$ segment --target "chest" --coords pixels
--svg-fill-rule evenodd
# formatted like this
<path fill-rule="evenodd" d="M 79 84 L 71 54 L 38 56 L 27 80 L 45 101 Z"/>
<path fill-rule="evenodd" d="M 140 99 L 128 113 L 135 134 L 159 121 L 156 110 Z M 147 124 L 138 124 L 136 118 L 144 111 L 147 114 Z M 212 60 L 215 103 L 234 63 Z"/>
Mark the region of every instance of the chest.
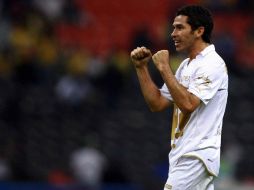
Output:
<path fill-rule="evenodd" d="M 188 88 L 189 86 L 189 85 L 193 79 L 193 75 L 195 71 L 195 68 L 193 66 L 189 65 L 185 65 L 181 68 L 180 69 L 176 77 L 177 77 L 177 79 L 181 85 L 182 84 L 184 87 Z"/>

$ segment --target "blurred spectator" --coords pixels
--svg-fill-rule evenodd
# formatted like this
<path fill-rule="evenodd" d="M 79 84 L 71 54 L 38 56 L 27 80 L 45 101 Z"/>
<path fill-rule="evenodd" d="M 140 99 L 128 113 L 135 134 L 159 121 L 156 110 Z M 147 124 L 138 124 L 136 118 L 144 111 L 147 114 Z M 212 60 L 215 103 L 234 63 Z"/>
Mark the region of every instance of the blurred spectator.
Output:
<path fill-rule="evenodd" d="M 72 153 L 71 158 L 71 167 L 74 177 L 77 181 L 80 184 L 88 190 L 99 190 L 101 186 L 103 178 L 105 168 L 106 164 L 106 159 L 104 155 L 98 150 L 95 148 L 91 147 L 87 146 L 89 147 L 84 147 L 77 150 Z"/>
<path fill-rule="evenodd" d="M 0 39 L 1 43 L 0 46 L 0 50 L 2 50 L 6 48 L 10 48 L 7 46 L 9 46 L 10 34 L 12 30 L 11 26 L 9 22 L 3 19 L 0 19 Z"/>
<path fill-rule="evenodd" d="M 12 179 L 11 178 L 11 170 L 6 160 L 0 155 L 0 181 L 4 181 Z"/>
<path fill-rule="evenodd" d="M 89 59 L 82 51 L 76 51 L 70 55 L 69 60 L 66 64 L 65 73 L 59 80 L 56 85 L 56 93 L 60 100 L 70 105 L 77 106 L 87 98 L 91 93 L 92 89 L 92 85 L 88 76 L 88 66 L 90 60 Z"/>
<path fill-rule="evenodd" d="M 138 47 L 144 46 L 150 48 L 154 47 L 153 46 L 153 43 L 151 39 L 151 36 L 150 36 L 148 28 L 146 26 L 142 26 L 140 27 L 134 32 L 133 43 L 131 46 L 131 49 Z"/>
<path fill-rule="evenodd" d="M 218 53 L 222 56 L 229 70 L 236 74 L 240 72 L 241 72 L 241 70 L 239 66 L 236 62 L 236 47 L 234 37 L 230 35 L 229 31 L 226 29 L 222 31 L 217 33 L 214 37 L 214 44 L 216 45 L 216 49 Z"/>
<path fill-rule="evenodd" d="M 249 69 L 253 71 L 254 69 L 254 33 L 254 28 L 253 23 L 254 25 L 254 20 L 253 17 L 250 23 L 247 31 L 246 36 L 244 40 L 240 45 L 238 57 L 237 57 L 238 59 L 237 60 L 241 66 L 247 70 Z"/>
<path fill-rule="evenodd" d="M 107 59 L 107 63 L 104 63 L 107 65 L 104 73 L 101 77 L 99 82 L 101 86 L 101 92 L 104 93 L 105 100 L 107 108 L 112 109 L 116 109 L 119 107 L 118 104 L 119 99 L 123 93 L 124 87 L 127 82 L 130 72 L 129 55 L 125 52 L 120 50 L 118 51 L 112 52 L 112 53 Z"/>
<path fill-rule="evenodd" d="M 44 14 L 49 20 L 54 21 L 55 21 L 60 18 L 63 13 L 64 7 L 67 0 L 42 0 L 44 1 L 38 0 L 32 0 L 34 6 Z"/>
<path fill-rule="evenodd" d="M 79 105 L 86 97 L 89 93 L 91 87 L 89 83 L 85 78 L 76 76 L 64 76 L 59 82 L 56 87 L 56 92 L 60 100 L 67 103 L 67 104 L 75 106 Z"/>

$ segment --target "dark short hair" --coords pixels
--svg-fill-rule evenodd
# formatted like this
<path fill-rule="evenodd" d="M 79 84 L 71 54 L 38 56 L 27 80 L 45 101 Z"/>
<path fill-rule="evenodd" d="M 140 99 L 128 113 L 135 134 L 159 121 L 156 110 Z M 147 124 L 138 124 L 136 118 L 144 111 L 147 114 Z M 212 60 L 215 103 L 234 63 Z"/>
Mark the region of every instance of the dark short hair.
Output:
<path fill-rule="evenodd" d="M 205 42 L 210 43 L 211 41 L 211 36 L 213 28 L 213 21 L 212 16 L 209 10 L 201 6 L 195 5 L 191 5 L 183 7 L 177 11 L 176 16 L 183 15 L 188 17 L 187 23 L 191 25 L 192 30 L 195 30 L 202 26 L 205 28 L 204 33 L 202 36 L 202 38 Z"/>

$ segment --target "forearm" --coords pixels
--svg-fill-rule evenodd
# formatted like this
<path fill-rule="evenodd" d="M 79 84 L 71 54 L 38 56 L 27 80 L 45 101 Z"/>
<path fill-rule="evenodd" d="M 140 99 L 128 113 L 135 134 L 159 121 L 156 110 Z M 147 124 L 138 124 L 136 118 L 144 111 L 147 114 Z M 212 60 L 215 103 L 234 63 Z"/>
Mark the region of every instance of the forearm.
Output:
<path fill-rule="evenodd" d="M 170 67 L 169 62 L 169 52 L 166 50 L 161 50 L 152 56 L 152 58 L 156 67 L 160 73 L 168 89 L 169 90 L 174 102 L 179 108 L 183 113 L 190 113 L 194 111 L 198 106 L 200 102 L 199 98 L 187 91 L 187 89 L 178 82 L 173 73 Z"/>
<path fill-rule="evenodd" d="M 170 92 L 175 104 L 176 104 L 183 113 L 188 113 L 193 112 L 197 105 L 197 99 L 194 99 L 193 95 L 182 85 L 178 82 L 174 75 L 170 67 L 160 72 L 162 77 Z"/>
<path fill-rule="evenodd" d="M 145 100 L 149 107 L 151 111 L 161 111 L 165 109 L 170 105 L 170 101 L 166 99 L 166 98 L 162 96 L 160 91 L 151 78 L 150 74 L 148 70 L 148 66 L 147 65 L 152 56 L 151 51 L 148 49 L 144 47 L 138 47 L 132 51 L 130 56 L 131 56 L 132 61 L 136 69 L 137 74 L 141 88 L 141 90 L 145 99 Z"/>
<path fill-rule="evenodd" d="M 140 85 L 143 96 L 151 111 L 159 111 L 163 110 L 167 107 L 169 106 L 169 101 L 168 104 L 164 97 L 163 98 L 158 88 L 152 80 L 147 67 L 143 67 L 141 68 L 136 68 L 136 70 Z"/>

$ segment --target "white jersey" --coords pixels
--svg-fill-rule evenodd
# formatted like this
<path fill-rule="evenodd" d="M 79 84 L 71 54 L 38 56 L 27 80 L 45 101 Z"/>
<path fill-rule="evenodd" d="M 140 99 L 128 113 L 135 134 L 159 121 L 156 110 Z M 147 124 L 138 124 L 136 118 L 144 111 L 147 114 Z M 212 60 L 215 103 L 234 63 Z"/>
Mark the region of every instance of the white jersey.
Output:
<path fill-rule="evenodd" d="M 214 45 L 210 45 L 197 55 L 196 58 L 189 62 L 189 58 L 183 61 L 176 72 L 175 76 L 179 82 L 191 93 L 198 97 L 201 101 L 201 103 L 195 111 L 190 114 L 183 114 L 178 107 L 174 103 L 174 108 L 171 138 L 171 146 L 172 148 L 169 154 L 169 159 L 170 165 L 176 164 L 178 159 L 183 156 L 192 156 L 196 157 L 202 161 L 211 175 L 217 176 L 219 172 L 220 162 L 221 133 L 222 129 L 223 118 L 226 106 L 228 93 L 228 76 L 226 66 L 222 58 L 216 53 Z M 173 102 L 174 101 L 165 83 L 160 90 L 162 95 Z"/>

